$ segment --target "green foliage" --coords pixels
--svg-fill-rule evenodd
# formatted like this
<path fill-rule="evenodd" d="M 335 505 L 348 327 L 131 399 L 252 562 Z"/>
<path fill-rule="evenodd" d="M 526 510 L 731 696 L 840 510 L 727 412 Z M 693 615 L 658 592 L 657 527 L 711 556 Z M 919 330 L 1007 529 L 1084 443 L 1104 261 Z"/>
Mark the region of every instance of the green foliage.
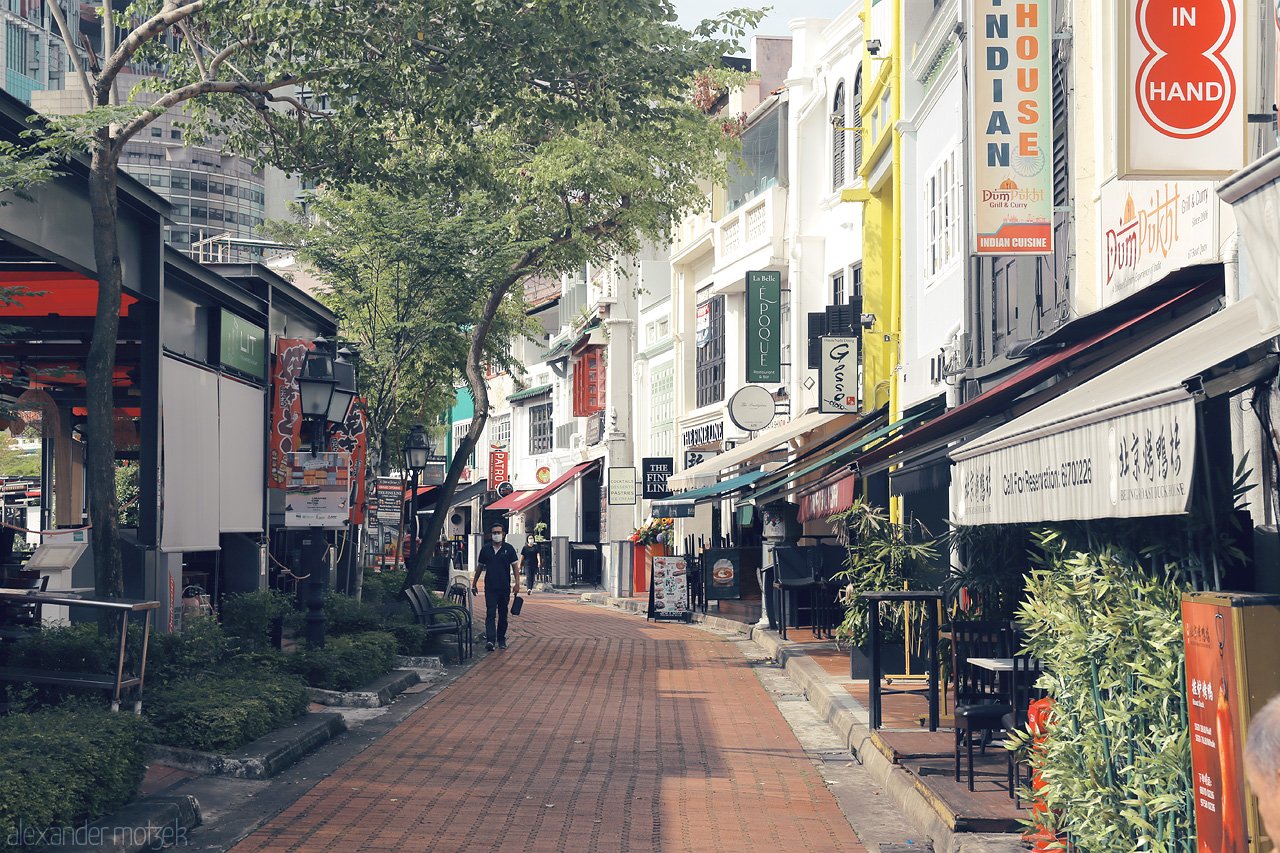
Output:
<path fill-rule="evenodd" d="M 244 641 L 252 648 L 265 648 L 271 645 L 272 624 L 277 620 L 286 620 L 296 614 L 292 597 L 277 590 L 261 590 L 252 592 L 229 595 L 223 601 L 221 610 L 222 628 L 226 634 Z"/>
<path fill-rule="evenodd" d="M 307 711 L 308 699 L 301 680 L 294 676 L 260 670 L 249 677 L 234 675 L 201 675 L 148 691 L 143 711 L 154 743 L 203 751 L 229 752 L 291 721 Z"/>
<path fill-rule="evenodd" d="M 387 619 L 382 606 L 360 601 L 342 594 L 329 591 L 324 594 L 324 613 L 326 617 L 326 635 L 333 636 L 361 633 L 379 630 Z"/>
<path fill-rule="evenodd" d="M 217 622 L 210 616 L 188 615 L 183 621 L 182 630 L 174 633 L 156 633 L 151 637 L 148 655 L 147 685 L 160 684 L 194 677 L 220 667 L 235 651 L 237 643 L 228 638 Z"/>
<path fill-rule="evenodd" d="M 8 645 L 5 650 L 7 665 L 22 668 L 61 670 L 101 674 L 114 673 L 117 651 L 113 639 L 99 633 L 97 624 L 86 624 L 42 627 L 34 630 L 30 636 Z"/>
<path fill-rule="evenodd" d="M 1030 555 L 1032 544 L 1029 525 L 1000 525 L 952 526 L 949 535 L 950 549 L 959 554 L 960 566 L 951 566 L 941 585 L 948 604 L 964 612 L 967 618 L 995 621 L 1006 621 L 1013 618 L 1018 604 L 1022 599 L 1023 578 L 1031 568 Z M 959 595 L 963 588 L 969 600 L 962 606 Z"/>
<path fill-rule="evenodd" d="M 11 437 L 6 434 L 0 434 L 0 474 L 12 477 L 30 477 L 39 476 L 41 468 L 41 460 L 39 452 L 31 453 L 20 451 Z"/>
<path fill-rule="evenodd" d="M 76 826 L 92 821 L 130 800 L 135 794 L 146 770 L 140 740 L 141 721 L 133 715 L 77 704 L 67 704 L 55 709 L 15 713 L 0 718 L 0 793 L 0 850 L 26 850 L 30 846 L 7 844 L 17 826 L 36 828 Z"/>
<path fill-rule="evenodd" d="M 289 670 L 298 674 L 311 686 L 331 690 L 351 690 L 391 670 L 394 666 L 397 643 L 396 637 L 384 632 L 371 631 L 345 636 L 327 638 L 325 648 L 308 647 L 288 657 Z"/>
<path fill-rule="evenodd" d="M 1028 634 L 1027 651 L 1044 661 L 1046 672 L 1039 681 L 1056 703 L 1045 746 L 1033 759 L 1045 784 L 1040 793 L 1049 809 L 1061 812 L 1056 823 L 1082 853 L 1131 853 L 1135 850 L 1190 851 L 1194 848 L 1194 791 L 1190 766 L 1180 596 L 1186 585 L 1178 564 L 1155 562 L 1122 544 L 1083 540 L 1070 527 L 1049 529 L 1035 534 L 1039 552 L 1018 617 Z"/>
<path fill-rule="evenodd" d="M 139 523 L 139 494 L 138 477 L 140 466 L 137 462 L 117 462 L 115 480 L 117 497 L 120 507 L 120 527 L 137 527 Z"/>
<path fill-rule="evenodd" d="M 361 600 L 371 605 L 380 605 L 393 602 L 398 599 L 406 574 L 406 570 L 384 569 L 380 572 L 366 571 L 363 576 Z"/>
<path fill-rule="evenodd" d="M 386 626 L 382 629 L 396 639 L 396 655 L 417 656 L 428 654 L 439 649 L 442 635 L 429 632 L 426 626 L 411 623 L 407 624 Z"/>
<path fill-rule="evenodd" d="M 936 543 L 919 523 L 901 524 L 889 521 L 886 511 L 858 497 L 849 509 L 829 519 L 848 555 L 845 571 L 835 577 L 848 582 L 844 593 L 846 613 L 837 633 L 856 645 L 864 645 L 868 638 L 868 605 L 859 595 L 868 591 L 908 589 L 918 585 L 937 557 Z M 886 624 L 881 628 L 889 638 L 901 636 L 908 615 L 900 608 L 882 604 L 879 611 Z"/>

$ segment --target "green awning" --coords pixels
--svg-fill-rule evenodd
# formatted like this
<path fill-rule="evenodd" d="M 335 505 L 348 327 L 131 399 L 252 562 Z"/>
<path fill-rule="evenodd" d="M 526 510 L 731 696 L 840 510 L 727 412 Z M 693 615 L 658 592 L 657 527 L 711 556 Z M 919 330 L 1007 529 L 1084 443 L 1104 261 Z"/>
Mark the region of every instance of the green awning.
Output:
<path fill-rule="evenodd" d="M 515 402 L 533 398 L 550 392 L 553 387 L 550 383 L 542 385 L 536 386 L 515 393 L 507 397 L 508 402 Z"/>
<path fill-rule="evenodd" d="M 823 468 L 846 465 L 870 445 L 914 422 L 930 412 L 925 411 L 910 415 L 863 436 L 856 438 L 851 442 L 816 460 L 790 470 L 785 467 L 774 473 L 782 476 L 755 489 L 749 497 L 759 506 L 760 501 L 786 488 L 797 480 Z"/>
<path fill-rule="evenodd" d="M 730 478 L 712 485 L 688 491 L 666 498 L 653 501 L 651 514 L 655 518 L 670 518 L 691 517 L 694 513 L 694 508 L 697 503 L 720 498 L 730 493 L 746 487 L 757 481 L 765 475 L 764 471 L 756 471 Z"/>

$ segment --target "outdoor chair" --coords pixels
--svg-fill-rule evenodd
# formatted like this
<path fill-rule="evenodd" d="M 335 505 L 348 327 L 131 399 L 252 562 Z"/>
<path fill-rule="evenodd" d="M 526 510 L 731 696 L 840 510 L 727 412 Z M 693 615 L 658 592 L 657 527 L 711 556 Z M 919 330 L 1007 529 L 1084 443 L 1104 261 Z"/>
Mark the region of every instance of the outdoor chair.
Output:
<path fill-rule="evenodd" d="M 38 602 L 21 602 L 5 601 L 0 603 L 0 640 L 18 640 L 30 635 L 31 630 L 39 625 L 42 619 L 42 604 Z M 36 570 L 17 570 L 11 572 L 0 580 L 0 588 L 15 589 L 44 592 L 47 588 L 49 577 Z"/>
<path fill-rule="evenodd" d="M 418 625 L 425 627 L 431 634 L 451 634 L 456 635 L 459 663 L 471 656 L 472 649 L 472 637 L 471 616 L 465 607 L 457 605 L 432 606 L 427 588 L 419 583 L 406 590 L 406 595 Z"/>
<path fill-rule="evenodd" d="M 1030 778 L 1030 751 L 1033 729 L 1031 709 L 1034 703 L 1044 695 L 1044 691 L 1035 685 L 1039 671 L 1033 658 L 1022 650 L 1024 645 L 1024 635 L 1011 625 L 1011 648 L 1014 665 L 1010 678 L 1010 698 L 1014 710 L 1002 719 L 1003 729 L 1014 734 L 1018 741 L 1017 747 L 1008 750 L 1007 765 L 1007 777 L 1010 798 L 1014 799 L 1016 807 L 1021 808 L 1021 799 L 1019 789 L 1022 779 L 1022 769 L 1027 767 Z"/>
<path fill-rule="evenodd" d="M 978 736 L 980 749 L 984 756 L 987 741 L 992 732 L 1005 731 L 1008 718 L 1015 711 L 1010 694 L 1002 693 L 999 673 L 968 664 L 975 657 L 1001 658 L 1010 656 L 1011 642 L 1009 626 L 1006 622 L 984 621 L 952 621 L 951 638 L 955 687 L 954 727 L 955 731 L 955 782 L 961 782 L 961 747 L 963 742 L 967 756 L 967 781 L 969 790 L 974 791 L 973 748 L 974 737 Z"/>
<path fill-rule="evenodd" d="M 816 607 L 815 634 L 829 639 L 834 636 L 833 632 L 842 620 L 842 610 L 839 600 L 839 595 L 846 583 L 842 580 L 836 580 L 836 576 L 845 570 L 848 553 L 844 547 L 839 545 L 824 544 L 819 546 L 821 557 L 821 566 L 816 578 L 816 588 L 814 592 Z"/>
<path fill-rule="evenodd" d="M 790 616 L 794 616 L 794 627 L 800 627 L 801 597 L 807 595 L 809 615 L 812 624 L 817 624 L 817 602 L 820 584 L 822 554 L 818 548 L 810 546 L 779 546 L 774 548 L 775 572 L 774 587 L 780 633 L 783 639 L 787 639 L 787 629 Z"/>

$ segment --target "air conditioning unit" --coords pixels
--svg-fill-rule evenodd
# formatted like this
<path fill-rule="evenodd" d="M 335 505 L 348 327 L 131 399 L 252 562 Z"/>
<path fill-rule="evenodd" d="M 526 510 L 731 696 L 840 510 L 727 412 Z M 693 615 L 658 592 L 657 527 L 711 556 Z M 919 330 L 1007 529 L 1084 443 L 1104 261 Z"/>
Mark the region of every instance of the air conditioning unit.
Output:
<path fill-rule="evenodd" d="M 463 513 L 455 510 L 450 513 L 447 524 L 447 534 L 450 538 L 463 536 L 465 533 L 465 526 L 466 518 Z"/>

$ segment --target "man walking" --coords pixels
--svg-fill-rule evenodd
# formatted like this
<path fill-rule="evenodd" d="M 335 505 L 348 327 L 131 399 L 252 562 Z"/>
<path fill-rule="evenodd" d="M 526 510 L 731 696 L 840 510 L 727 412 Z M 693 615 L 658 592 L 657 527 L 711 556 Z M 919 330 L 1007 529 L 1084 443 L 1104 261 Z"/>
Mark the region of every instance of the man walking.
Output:
<path fill-rule="evenodd" d="M 481 574 L 485 579 L 485 596 L 486 612 L 485 623 L 486 649 L 492 651 L 496 642 L 499 649 L 506 649 L 506 635 L 508 624 L 508 610 L 514 584 L 515 592 L 519 592 L 518 556 L 514 548 L 504 541 L 504 532 L 500 523 L 492 526 L 490 541 L 483 546 L 477 558 L 478 566 L 472 586 L 473 594 L 478 592 L 478 584 Z"/>

